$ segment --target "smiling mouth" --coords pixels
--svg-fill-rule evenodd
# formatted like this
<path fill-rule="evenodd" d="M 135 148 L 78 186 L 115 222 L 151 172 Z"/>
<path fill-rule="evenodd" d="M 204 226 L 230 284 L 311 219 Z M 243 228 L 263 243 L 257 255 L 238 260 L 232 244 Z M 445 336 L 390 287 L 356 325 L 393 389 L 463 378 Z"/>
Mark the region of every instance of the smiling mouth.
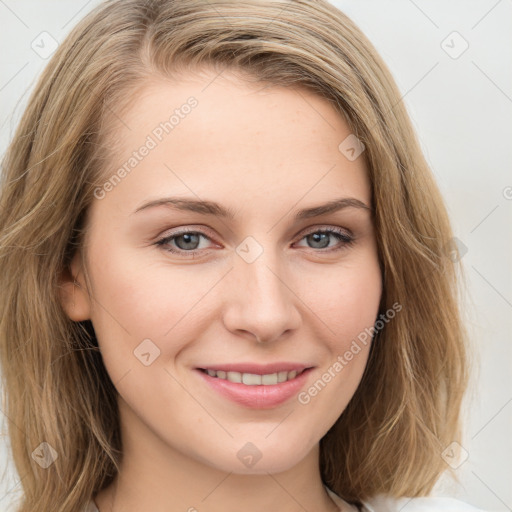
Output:
<path fill-rule="evenodd" d="M 276 372 L 271 374 L 265 374 L 241 373 L 241 372 L 206 369 L 199 368 L 200 371 L 209 375 L 209 376 L 234 383 L 244 384 L 250 386 L 255 386 L 260 385 L 267 386 L 274 385 L 289 381 L 294 379 L 308 369 L 308 368 L 298 372 L 297 370 Z"/>

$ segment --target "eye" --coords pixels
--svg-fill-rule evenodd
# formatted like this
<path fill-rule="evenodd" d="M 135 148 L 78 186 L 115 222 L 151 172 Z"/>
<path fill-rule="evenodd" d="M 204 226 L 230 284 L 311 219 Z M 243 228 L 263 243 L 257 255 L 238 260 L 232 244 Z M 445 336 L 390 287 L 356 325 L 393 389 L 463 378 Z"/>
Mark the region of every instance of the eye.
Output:
<path fill-rule="evenodd" d="M 162 246 L 167 251 L 178 254 L 188 253 L 193 255 L 198 251 L 206 248 L 201 245 L 201 239 L 211 240 L 208 236 L 201 232 L 195 231 L 183 231 L 164 237 L 156 242 L 156 246 Z"/>
<path fill-rule="evenodd" d="M 188 231 L 184 230 L 164 237 L 159 240 L 154 244 L 171 253 L 176 254 L 193 256 L 202 250 L 208 249 L 208 241 L 212 241 L 210 237 L 202 232 L 198 231 Z M 354 238 L 345 231 L 339 228 L 327 228 L 309 232 L 299 240 L 306 240 L 310 249 L 318 249 L 322 252 L 327 252 L 340 250 L 350 245 L 354 242 Z M 333 246 L 330 242 L 338 240 L 338 244 Z M 206 245 L 201 243 L 203 239 L 206 241 Z"/>
<path fill-rule="evenodd" d="M 338 228 L 327 228 L 310 232 L 304 236 L 301 240 L 305 240 L 310 244 L 309 247 L 315 249 L 328 249 L 329 251 L 342 249 L 350 245 L 354 242 L 354 238 L 345 231 Z M 340 244 L 333 246 L 329 243 L 335 238 Z"/>

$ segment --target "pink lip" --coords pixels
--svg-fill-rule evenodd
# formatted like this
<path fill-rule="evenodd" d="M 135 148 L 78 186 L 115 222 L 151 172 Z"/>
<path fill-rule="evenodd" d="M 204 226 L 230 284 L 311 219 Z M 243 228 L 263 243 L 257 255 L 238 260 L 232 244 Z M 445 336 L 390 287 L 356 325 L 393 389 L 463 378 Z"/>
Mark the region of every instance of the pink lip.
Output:
<path fill-rule="evenodd" d="M 297 394 L 304 384 L 312 368 L 308 368 L 303 371 L 294 379 L 274 385 L 255 385 L 251 386 L 239 383 L 235 383 L 222 379 L 216 377 L 212 377 L 199 369 L 195 370 L 205 381 L 215 391 L 227 398 L 241 405 L 255 409 L 269 409 L 277 406 L 285 402 Z M 211 369 L 228 371 L 237 371 L 241 373 L 253 373 L 258 374 L 277 373 L 278 370 L 269 370 L 268 368 L 273 365 L 264 366 L 265 370 L 261 371 L 261 365 L 258 371 L 254 370 L 256 365 L 219 365 L 223 367 L 211 367 Z M 296 365 L 287 371 L 292 371 L 298 366 Z M 280 365 L 281 371 L 287 369 Z M 230 368 L 238 368 L 244 368 L 244 370 Z M 253 368 L 250 371 L 245 368 Z M 224 368 L 229 368 L 229 370 L 224 370 Z"/>

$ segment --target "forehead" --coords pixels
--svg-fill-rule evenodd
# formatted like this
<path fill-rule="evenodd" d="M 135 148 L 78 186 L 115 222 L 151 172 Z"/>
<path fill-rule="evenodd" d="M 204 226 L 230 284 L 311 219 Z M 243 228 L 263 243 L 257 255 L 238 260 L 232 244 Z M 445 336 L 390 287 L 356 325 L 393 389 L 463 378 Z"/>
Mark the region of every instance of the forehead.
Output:
<path fill-rule="evenodd" d="M 235 194 L 240 198 L 270 197 L 274 191 L 281 201 L 285 195 L 296 202 L 306 194 L 320 200 L 325 194 L 333 195 L 333 187 L 355 196 L 366 202 L 370 202 L 368 176 L 363 155 L 355 160 L 349 160 L 339 146 L 349 137 L 354 136 L 345 120 L 329 101 L 303 87 L 284 87 L 258 82 L 251 83 L 230 71 L 216 72 L 206 70 L 200 73 L 181 74 L 177 80 L 153 79 L 136 93 L 113 134 L 116 148 L 105 176 L 111 175 L 124 166 L 127 171 L 115 194 L 122 190 L 130 195 L 153 195 L 163 188 L 173 188 L 172 192 L 192 193 L 200 196 L 210 191 L 226 198 Z"/>

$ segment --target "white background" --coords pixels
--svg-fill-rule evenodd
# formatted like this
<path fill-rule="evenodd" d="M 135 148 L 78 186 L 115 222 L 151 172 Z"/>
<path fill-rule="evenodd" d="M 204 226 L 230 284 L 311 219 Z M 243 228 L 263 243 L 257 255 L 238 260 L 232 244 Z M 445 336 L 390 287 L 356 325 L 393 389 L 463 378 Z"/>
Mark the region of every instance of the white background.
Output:
<path fill-rule="evenodd" d="M 462 260 L 467 275 L 468 291 L 465 300 L 465 314 L 480 363 L 474 382 L 467 412 L 466 438 L 463 444 L 469 458 L 457 469 L 461 484 L 457 486 L 443 479 L 436 489 L 437 494 L 453 495 L 483 509 L 498 511 L 512 510 L 512 387 L 511 383 L 512 349 L 512 187 L 512 127 L 512 0 L 338 0 L 332 2 L 351 17 L 375 45 L 390 68 L 402 93 L 427 158 L 432 167 L 447 203 L 456 236 L 468 250 Z M 0 0 L 0 155 L 4 152 L 37 77 L 46 63 L 30 46 L 44 30 L 60 42 L 78 20 L 99 1 L 30 0 Z M 22 487 L 8 456 L 5 423 L 0 444 L 0 510 L 7 510 L 14 494 Z M 465 52 L 453 59 L 466 44 L 470 45 Z"/>

